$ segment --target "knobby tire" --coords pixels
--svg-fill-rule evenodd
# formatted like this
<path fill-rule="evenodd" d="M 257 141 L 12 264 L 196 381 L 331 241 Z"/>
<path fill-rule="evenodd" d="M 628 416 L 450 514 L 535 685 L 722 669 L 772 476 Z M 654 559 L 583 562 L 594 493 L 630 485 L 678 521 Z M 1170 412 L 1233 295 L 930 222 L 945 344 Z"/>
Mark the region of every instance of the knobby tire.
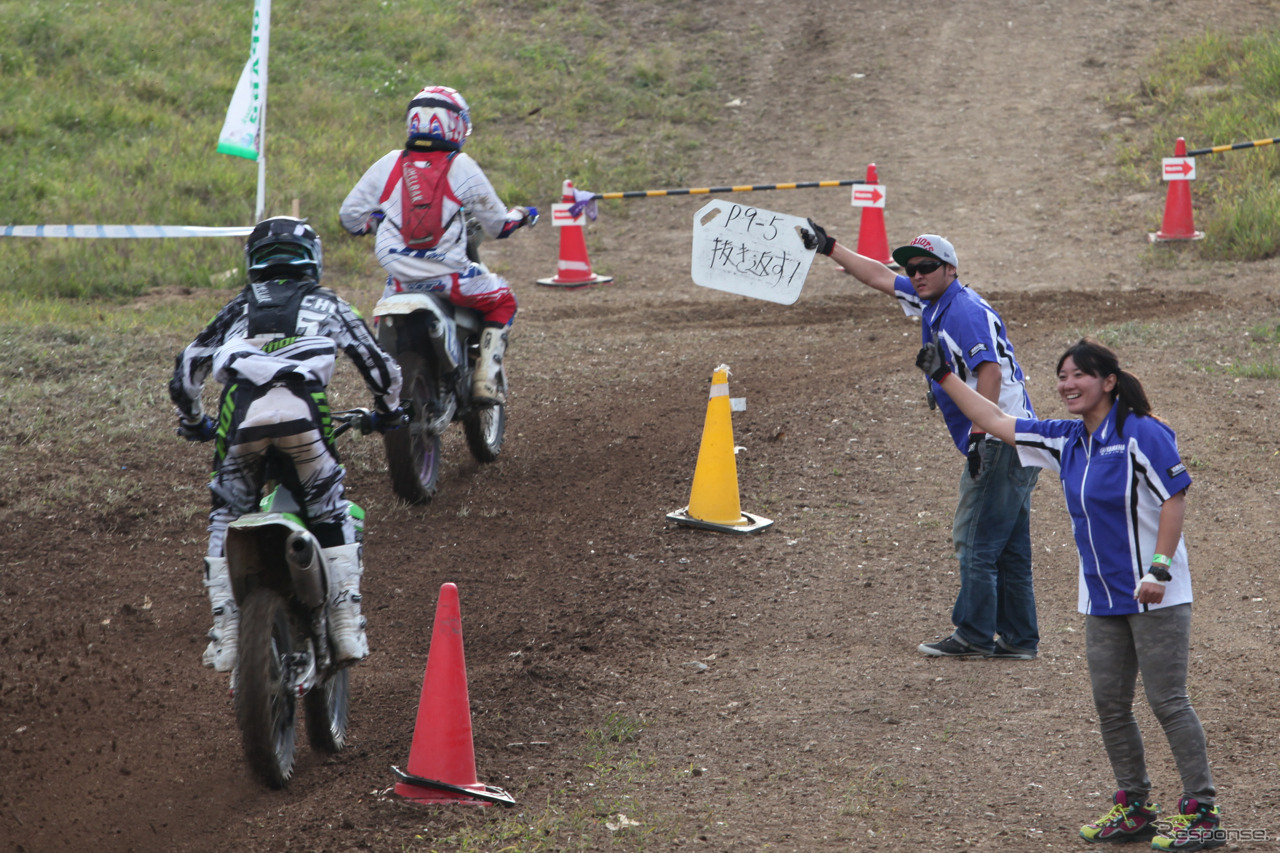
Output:
<path fill-rule="evenodd" d="M 436 389 L 423 358 L 416 352 L 407 351 L 394 354 L 402 370 L 403 388 L 402 401 L 411 405 L 413 413 L 412 421 L 404 427 L 385 433 L 383 438 L 393 492 L 404 501 L 415 504 L 428 503 L 437 491 L 441 465 L 441 440 L 439 435 L 431 435 L 427 429 L 436 395 Z"/>
<path fill-rule="evenodd" d="M 271 788 L 283 788 L 293 775 L 296 756 L 296 702 L 287 682 L 282 660 L 295 649 L 295 636 L 288 606 L 278 592 L 261 586 L 251 593 L 242 609 L 238 672 L 235 694 L 236 717 L 242 736 L 246 759 L 255 775 Z"/>
<path fill-rule="evenodd" d="M 312 747 L 320 751 L 332 754 L 340 751 L 346 746 L 348 729 L 350 692 L 349 683 L 350 667 L 343 667 L 330 675 L 322 684 L 315 685 L 304 697 L 308 738 Z"/>

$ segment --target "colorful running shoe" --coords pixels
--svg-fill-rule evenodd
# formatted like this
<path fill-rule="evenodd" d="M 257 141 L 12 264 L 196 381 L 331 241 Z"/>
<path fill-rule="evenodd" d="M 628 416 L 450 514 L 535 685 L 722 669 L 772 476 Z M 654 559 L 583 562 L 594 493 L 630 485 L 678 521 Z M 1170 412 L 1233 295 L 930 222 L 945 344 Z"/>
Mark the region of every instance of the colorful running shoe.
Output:
<path fill-rule="evenodd" d="M 1220 827 L 1220 812 L 1217 805 L 1202 803 L 1194 798 L 1184 797 L 1179 801 L 1179 813 L 1160 823 L 1161 834 L 1154 838 L 1151 845 L 1153 849 L 1164 851 L 1196 851 L 1220 847 L 1226 843 L 1226 834 Z"/>
<path fill-rule="evenodd" d="M 1154 804 L 1137 801 L 1129 803 L 1130 795 L 1122 790 L 1114 794 L 1114 805 L 1109 811 L 1094 822 L 1081 827 L 1080 836 L 1091 842 L 1121 842 L 1143 841 L 1153 838 L 1157 832 L 1156 824 L 1160 808 Z"/>

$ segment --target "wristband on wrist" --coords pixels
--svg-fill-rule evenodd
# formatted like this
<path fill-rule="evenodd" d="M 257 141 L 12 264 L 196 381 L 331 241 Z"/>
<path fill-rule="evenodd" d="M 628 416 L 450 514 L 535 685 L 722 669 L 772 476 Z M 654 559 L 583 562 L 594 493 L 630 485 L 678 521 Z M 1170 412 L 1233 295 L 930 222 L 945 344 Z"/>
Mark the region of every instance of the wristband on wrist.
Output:
<path fill-rule="evenodd" d="M 1152 555 L 1151 562 L 1154 565 L 1158 565 L 1167 568 L 1171 568 L 1171 558 L 1159 553 Z"/>

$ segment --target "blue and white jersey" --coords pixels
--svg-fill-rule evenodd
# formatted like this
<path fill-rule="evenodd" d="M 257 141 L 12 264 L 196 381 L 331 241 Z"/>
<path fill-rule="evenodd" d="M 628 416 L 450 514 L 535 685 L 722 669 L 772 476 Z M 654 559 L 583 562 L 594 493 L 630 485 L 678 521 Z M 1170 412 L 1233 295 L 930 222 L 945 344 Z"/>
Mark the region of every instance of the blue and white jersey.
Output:
<path fill-rule="evenodd" d="M 980 296 L 957 280 L 936 300 L 927 301 L 920 298 L 906 276 L 896 276 L 895 295 L 907 316 L 921 318 L 922 343 L 927 344 L 936 340 L 942 345 L 944 356 L 953 373 L 973 389 L 977 391 L 976 369 L 983 361 L 995 362 L 1001 368 L 1001 385 L 998 404 L 1004 412 L 1015 418 L 1035 418 L 1035 413 L 1025 387 L 1024 374 L 1016 359 L 1003 322 L 998 313 Z M 961 454 L 967 453 L 971 421 L 931 378 L 930 385 L 951 436 Z"/>
<path fill-rule="evenodd" d="M 1081 420 L 1046 420 L 1018 419 L 1016 426 L 1017 449 L 1023 465 L 1053 469 L 1060 477 L 1079 555 L 1079 612 L 1094 615 L 1122 615 L 1191 602 L 1192 596 L 1186 547 L 1181 537 L 1172 558 L 1171 575 L 1161 604 L 1141 605 L 1133 598 L 1141 577 L 1147 572 L 1155 552 L 1160 515 L 1164 502 L 1191 485 L 1191 478 L 1181 460 L 1174 431 L 1158 419 L 1130 414 L 1124 419 L 1123 434 L 1116 434 L 1116 405 L 1092 436 Z"/>

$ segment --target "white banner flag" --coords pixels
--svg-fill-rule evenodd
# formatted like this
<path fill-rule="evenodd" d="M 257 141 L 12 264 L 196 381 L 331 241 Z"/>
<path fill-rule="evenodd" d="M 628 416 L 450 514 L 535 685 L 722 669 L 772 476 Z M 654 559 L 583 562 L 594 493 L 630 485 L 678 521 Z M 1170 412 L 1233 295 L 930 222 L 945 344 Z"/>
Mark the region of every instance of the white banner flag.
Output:
<path fill-rule="evenodd" d="M 226 116 L 217 147 L 217 152 L 257 161 L 259 156 L 262 121 L 265 108 L 268 47 L 270 22 L 270 0 L 255 0 L 250 56 L 243 69 Z"/>

